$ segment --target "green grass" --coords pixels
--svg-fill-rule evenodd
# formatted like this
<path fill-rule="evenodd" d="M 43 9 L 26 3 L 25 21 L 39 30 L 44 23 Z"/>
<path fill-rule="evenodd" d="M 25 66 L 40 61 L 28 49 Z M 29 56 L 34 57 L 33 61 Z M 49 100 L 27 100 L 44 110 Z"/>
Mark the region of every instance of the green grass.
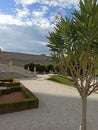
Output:
<path fill-rule="evenodd" d="M 69 79 L 62 77 L 58 75 L 51 75 L 53 76 L 49 76 L 51 77 L 47 79 L 53 81 L 63 84 L 70 86 L 73 86 L 74 83 Z"/>

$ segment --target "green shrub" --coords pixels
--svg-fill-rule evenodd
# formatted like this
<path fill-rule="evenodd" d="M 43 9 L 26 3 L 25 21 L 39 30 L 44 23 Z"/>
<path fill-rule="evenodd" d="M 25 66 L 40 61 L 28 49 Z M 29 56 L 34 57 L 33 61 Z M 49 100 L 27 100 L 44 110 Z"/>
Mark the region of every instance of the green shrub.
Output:
<path fill-rule="evenodd" d="M 54 65 L 50 64 L 48 65 L 47 66 L 47 71 L 49 74 L 50 71 L 54 71 Z"/>

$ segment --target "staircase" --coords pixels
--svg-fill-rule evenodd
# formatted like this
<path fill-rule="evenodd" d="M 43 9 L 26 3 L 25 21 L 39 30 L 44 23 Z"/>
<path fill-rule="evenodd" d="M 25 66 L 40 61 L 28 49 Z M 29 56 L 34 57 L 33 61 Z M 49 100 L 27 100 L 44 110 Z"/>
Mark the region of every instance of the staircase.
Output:
<path fill-rule="evenodd" d="M 27 77 L 25 78 L 33 77 L 33 72 L 30 71 L 23 68 L 24 67 L 15 66 L 11 65 L 13 66 L 5 65 L 0 65 L 0 78 L 10 78 L 14 77 L 15 78 L 22 78 Z"/>

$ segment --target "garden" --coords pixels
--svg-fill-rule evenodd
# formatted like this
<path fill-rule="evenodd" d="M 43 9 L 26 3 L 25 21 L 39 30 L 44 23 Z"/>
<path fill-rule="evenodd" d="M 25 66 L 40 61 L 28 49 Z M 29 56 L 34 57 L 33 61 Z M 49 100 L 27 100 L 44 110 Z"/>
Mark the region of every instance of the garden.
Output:
<path fill-rule="evenodd" d="M 4 114 L 14 112 L 26 110 L 36 108 L 40 107 L 39 106 L 39 101 L 37 97 L 29 90 L 24 86 L 16 79 L 4 79 L 0 80 L 0 114 Z"/>

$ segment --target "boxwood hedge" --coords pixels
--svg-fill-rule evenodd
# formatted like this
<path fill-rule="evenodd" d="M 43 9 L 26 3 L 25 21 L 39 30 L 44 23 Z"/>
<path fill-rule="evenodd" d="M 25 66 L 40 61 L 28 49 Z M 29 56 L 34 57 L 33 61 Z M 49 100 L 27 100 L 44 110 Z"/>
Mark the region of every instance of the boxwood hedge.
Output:
<path fill-rule="evenodd" d="M 29 109 L 38 108 L 39 106 L 39 100 L 38 99 L 33 93 L 23 86 L 21 87 L 14 87 L 7 89 L 0 90 L 1 95 L 4 94 L 6 94 L 17 91 L 22 91 L 25 97 L 25 99 L 21 99 L 21 100 L 14 101 L 0 102 L 0 114 L 10 113 L 14 112 L 21 111 Z"/>
<path fill-rule="evenodd" d="M 20 82 L 16 79 L 0 79 L 0 86 L 3 87 L 1 86 L 6 87 L 16 87 L 20 86 Z"/>

